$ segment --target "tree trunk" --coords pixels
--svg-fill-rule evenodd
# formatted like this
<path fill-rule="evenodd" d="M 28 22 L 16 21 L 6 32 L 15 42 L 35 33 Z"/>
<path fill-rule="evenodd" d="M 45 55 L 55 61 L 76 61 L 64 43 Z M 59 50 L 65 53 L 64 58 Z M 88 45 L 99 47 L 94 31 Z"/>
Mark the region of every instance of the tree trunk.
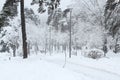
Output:
<path fill-rule="evenodd" d="M 28 57 L 27 52 L 27 41 L 25 40 L 27 40 L 26 36 L 26 32 L 25 21 L 24 8 L 24 0 L 21 0 L 20 5 L 21 3 L 21 22 L 22 30 L 22 34 L 23 46 L 23 57 L 24 59 Z"/>
<path fill-rule="evenodd" d="M 16 47 L 17 46 L 13 45 L 13 57 L 16 57 Z"/>
<path fill-rule="evenodd" d="M 69 29 L 69 39 L 70 37 L 69 42 L 69 58 L 71 58 L 71 49 L 72 43 L 71 45 L 72 41 L 71 38 L 72 38 L 71 34 L 72 36 L 71 29 L 71 19 L 72 9 L 70 12 L 70 16 Z"/>
<path fill-rule="evenodd" d="M 119 45 L 116 43 L 118 43 L 118 39 L 117 37 L 115 44 L 115 48 L 114 52 L 117 53 L 119 52 Z"/>
<path fill-rule="evenodd" d="M 104 56 L 105 58 L 108 51 L 107 46 L 107 39 L 106 38 L 108 37 L 106 37 L 104 43 L 103 48 L 104 54 Z"/>

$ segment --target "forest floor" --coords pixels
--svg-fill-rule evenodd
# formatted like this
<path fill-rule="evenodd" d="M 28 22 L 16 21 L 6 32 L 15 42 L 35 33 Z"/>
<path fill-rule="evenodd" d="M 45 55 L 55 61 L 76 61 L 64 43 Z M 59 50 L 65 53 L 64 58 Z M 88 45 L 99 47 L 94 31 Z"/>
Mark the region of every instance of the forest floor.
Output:
<path fill-rule="evenodd" d="M 51 55 L 32 55 L 27 59 L 24 60 L 20 57 L 13 58 L 13 56 L 10 61 L 9 58 L 10 57 L 6 57 L 2 54 L 1 56 L 0 54 L 0 80 L 120 80 L 120 63 L 119 65 L 120 58 L 120 54 L 114 55 L 116 54 L 108 54 L 106 58 L 96 59 L 98 60 L 82 57 L 84 56 L 77 55 L 79 56 L 74 56 L 74 54 L 70 60 L 70 58 L 66 58 L 66 65 L 65 62 L 64 54 L 56 54 L 49 56 Z"/>

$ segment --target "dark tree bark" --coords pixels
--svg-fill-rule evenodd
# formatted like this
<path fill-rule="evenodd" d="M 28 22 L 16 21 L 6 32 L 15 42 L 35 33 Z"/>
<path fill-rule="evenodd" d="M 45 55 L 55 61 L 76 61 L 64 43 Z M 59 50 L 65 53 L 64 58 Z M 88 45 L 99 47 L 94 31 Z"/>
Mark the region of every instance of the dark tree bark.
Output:
<path fill-rule="evenodd" d="M 24 0 L 21 0 L 20 5 L 21 3 L 21 22 L 22 30 L 22 34 L 23 46 L 23 57 L 24 59 L 28 57 L 27 50 L 27 43 L 26 39 L 27 41 L 26 32 L 25 20 L 24 9 Z"/>
<path fill-rule="evenodd" d="M 106 36 L 103 47 L 104 57 L 106 57 L 107 51 L 108 53 L 107 42 L 107 38 Z"/>

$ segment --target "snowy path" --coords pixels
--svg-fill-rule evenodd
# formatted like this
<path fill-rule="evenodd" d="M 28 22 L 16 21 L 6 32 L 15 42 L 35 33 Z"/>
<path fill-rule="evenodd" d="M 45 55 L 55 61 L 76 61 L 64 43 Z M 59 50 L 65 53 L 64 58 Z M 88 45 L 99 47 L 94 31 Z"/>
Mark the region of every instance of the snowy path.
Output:
<path fill-rule="evenodd" d="M 119 80 L 120 79 L 120 75 L 116 73 L 110 71 L 104 70 L 106 69 L 101 69 L 93 67 L 88 66 L 81 64 L 83 65 L 79 64 L 76 64 L 67 62 L 69 63 L 67 64 L 71 67 L 68 67 L 73 70 L 71 71 L 74 71 L 78 73 L 82 73 L 86 76 L 90 77 L 95 80 Z M 73 66 L 70 65 L 71 63 L 72 65 Z M 73 68 L 74 66 L 74 70 Z"/>
<path fill-rule="evenodd" d="M 81 76 L 88 77 L 89 79 L 96 80 L 120 80 L 120 72 L 115 70 L 120 70 L 120 66 L 118 64 L 118 67 L 114 66 L 107 65 L 102 63 L 100 63 L 99 62 L 100 61 L 94 61 L 90 59 L 88 63 L 88 61 L 86 62 L 84 61 L 82 59 L 76 59 L 74 58 L 76 61 L 70 59 L 67 60 L 67 63 L 65 68 L 67 68 L 69 70 L 77 73 Z M 45 61 L 50 62 L 54 64 L 56 64 L 60 66 L 61 64 L 61 67 L 64 63 L 64 58 L 58 58 L 60 57 L 55 58 L 51 58 L 49 57 L 48 59 L 48 57 L 44 59 Z M 99 63 L 99 65 L 97 64 L 96 66 L 96 62 L 97 62 Z M 81 60 L 83 61 L 78 61 L 77 60 Z M 84 80 L 86 80 L 85 78 Z M 93 62 L 95 63 L 92 63 Z M 115 69 L 116 68 L 118 69 Z"/>

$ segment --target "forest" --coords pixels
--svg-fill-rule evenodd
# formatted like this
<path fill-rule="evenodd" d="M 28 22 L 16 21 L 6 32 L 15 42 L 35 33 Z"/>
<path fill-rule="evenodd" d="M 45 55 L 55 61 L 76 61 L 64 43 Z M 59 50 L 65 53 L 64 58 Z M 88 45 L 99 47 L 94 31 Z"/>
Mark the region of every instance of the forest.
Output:
<path fill-rule="evenodd" d="M 1 80 L 36 80 L 69 80 L 120 80 L 120 65 L 118 65 L 120 58 L 120 0 L 1 0 L 0 3 L 0 70 L 7 71 L 7 69 L 3 66 L 10 66 L 10 70 L 8 70 L 8 74 L 12 74 L 16 71 L 22 70 L 24 68 L 25 72 L 26 77 L 25 79 L 23 74 L 21 79 L 19 75 L 25 73 L 21 71 L 16 77 L 5 78 L 3 77 L 7 75 L 1 73 L 2 77 Z M 58 75 L 54 75 L 58 77 L 55 77 L 49 74 L 54 73 L 53 71 L 58 72 Z M 41 64 L 40 70 L 37 66 L 35 71 L 32 67 L 35 68 L 33 65 L 40 66 Z M 33 75 L 34 73 L 34 78 L 29 77 L 29 75 Z M 11 69 L 17 66 L 19 69 Z M 103 78 L 103 72 L 106 76 L 106 78 Z M 30 65 L 27 73 L 26 69 Z M 31 74 L 28 75 L 26 74 L 30 71 Z M 38 75 L 43 75 L 44 77 L 39 77 Z M 9 63 L 17 64 L 15 66 Z M 43 71 L 49 72 L 50 73 L 47 74 Z M 19 67 L 21 60 L 21 68 Z M 37 72 L 38 70 L 43 72 L 43 74 L 41 72 Z M 45 77 L 45 73 L 48 77 L 49 78 Z M 43 62 L 38 62 L 40 60 Z M 30 63 L 28 65 L 25 63 Z M 66 70 L 61 70 L 64 68 Z M 84 79 L 81 78 L 82 75 Z M 50 72 L 48 71 L 51 68 Z M 23 66 L 27 66 L 25 68 Z M 50 67 L 46 67 L 50 65 Z M 76 73 L 73 75 L 71 74 Z M 54 66 L 51 65 L 54 64 Z"/>

